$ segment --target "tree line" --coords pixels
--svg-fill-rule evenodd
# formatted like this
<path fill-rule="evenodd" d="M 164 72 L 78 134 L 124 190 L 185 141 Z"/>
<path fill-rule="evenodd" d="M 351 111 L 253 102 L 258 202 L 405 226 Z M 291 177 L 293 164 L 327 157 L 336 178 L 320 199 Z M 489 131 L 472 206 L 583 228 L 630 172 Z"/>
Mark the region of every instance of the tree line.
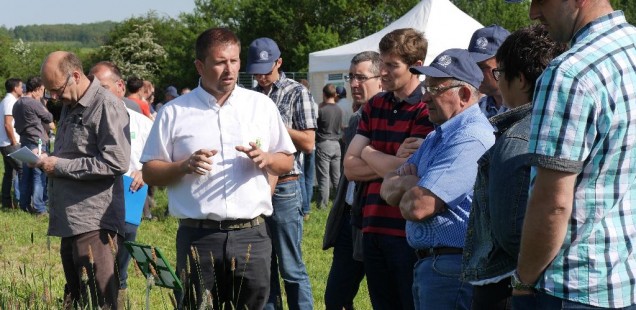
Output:
<path fill-rule="evenodd" d="M 39 74 L 39 66 L 46 54 L 54 50 L 62 49 L 76 52 L 87 67 L 100 60 L 111 60 L 121 67 L 125 76 L 135 75 L 153 81 L 159 89 L 171 84 L 178 88 L 196 86 L 199 77 L 194 67 L 194 43 L 198 34 L 209 27 L 230 27 L 241 39 L 242 50 L 241 55 L 244 67 L 249 43 L 256 38 L 266 36 L 278 41 L 283 57 L 283 71 L 307 71 L 309 53 L 345 44 L 379 31 L 411 9 L 419 0 L 248 0 L 196 0 L 193 12 L 181 14 L 178 18 L 169 18 L 150 10 L 145 16 L 132 17 L 120 23 L 108 22 L 80 25 L 61 25 L 19 26 L 12 29 L 0 28 L 0 78 L 3 82 L 8 77 L 26 77 Z M 512 31 L 531 23 L 528 17 L 529 1 L 513 5 L 507 4 L 502 0 L 451 0 L 455 5 L 484 25 L 498 24 Z M 636 17 L 636 6 L 628 4 L 634 0 L 611 0 L 614 7 L 625 11 L 628 21 L 634 24 Z M 98 47 L 92 47 L 91 42 L 99 42 Z M 71 45 L 71 41 L 87 42 Z"/>

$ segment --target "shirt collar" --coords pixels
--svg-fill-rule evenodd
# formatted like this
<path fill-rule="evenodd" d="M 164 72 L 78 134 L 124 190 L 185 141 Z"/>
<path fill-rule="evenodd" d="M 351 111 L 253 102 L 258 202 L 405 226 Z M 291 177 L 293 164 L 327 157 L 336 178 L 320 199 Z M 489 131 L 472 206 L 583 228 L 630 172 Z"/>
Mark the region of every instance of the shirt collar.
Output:
<path fill-rule="evenodd" d="M 88 88 L 79 100 L 78 104 L 84 107 L 86 107 L 90 106 L 93 102 L 92 98 L 94 98 L 96 93 L 101 89 L 106 89 L 101 87 L 101 83 L 96 77 L 92 77 L 92 81 L 90 77 L 89 78 L 90 83 Z"/>
<path fill-rule="evenodd" d="M 481 110 L 476 102 L 463 111 L 456 115 L 452 117 L 441 125 L 435 127 L 435 131 L 440 134 L 443 139 L 444 133 L 448 132 L 452 132 L 459 128 L 466 123 L 472 119 L 475 115 L 482 114 Z"/>
<path fill-rule="evenodd" d="M 531 113 L 532 109 L 532 103 L 528 103 L 523 105 L 507 111 L 501 114 L 494 116 L 489 119 L 490 123 L 497 129 L 497 132 L 504 132 L 510 127 L 518 121 L 526 116 Z"/>
<path fill-rule="evenodd" d="M 211 108 L 220 107 L 218 104 L 217 100 L 213 95 L 209 93 L 204 89 L 202 88 L 201 83 L 201 79 L 199 79 L 199 82 L 198 87 L 193 90 L 192 90 L 199 99 L 200 100 Z M 226 104 L 231 105 L 232 100 L 230 100 L 234 97 L 235 91 L 239 88 L 241 88 L 237 85 L 235 85 L 235 86 L 231 93 L 226 100 L 224 104 L 225 105 Z"/>
<path fill-rule="evenodd" d="M 422 96 L 423 96 L 422 92 L 422 88 L 419 84 L 414 91 L 406 98 L 401 101 L 398 101 L 398 99 L 394 94 L 394 92 L 386 92 L 384 95 L 385 100 L 389 101 L 395 104 L 402 102 L 404 102 L 411 105 L 415 105 L 421 102 Z"/>
<path fill-rule="evenodd" d="M 587 37 L 592 34 L 601 32 L 620 24 L 627 23 L 623 11 L 618 10 L 605 15 L 600 17 L 592 21 L 584 26 L 576 32 L 571 40 L 570 47 L 579 42 Z"/>

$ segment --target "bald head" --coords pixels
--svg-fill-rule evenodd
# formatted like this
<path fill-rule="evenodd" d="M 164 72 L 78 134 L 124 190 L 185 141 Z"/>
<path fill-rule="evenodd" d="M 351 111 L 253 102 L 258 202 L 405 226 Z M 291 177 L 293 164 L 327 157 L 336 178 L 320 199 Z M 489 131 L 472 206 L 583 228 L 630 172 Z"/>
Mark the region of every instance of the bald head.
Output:
<path fill-rule="evenodd" d="M 110 91 L 120 99 L 123 99 L 125 95 L 125 83 L 121 77 L 119 68 L 115 64 L 107 61 L 103 61 L 98 63 L 91 69 L 90 74 L 96 77 L 100 82 L 102 87 L 106 88 Z"/>
<path fill-rule="evenodd" d="M 49 90 L 52 99 L 61 101 L 65 104 L 75 104 L 88 88 L 90 83 L 83 72 L 81 61 L 75 54 L 64 51 L 57 51 L 48 55 L 44 61 L 41 68 L 41 74 L 43 85 Z"/>

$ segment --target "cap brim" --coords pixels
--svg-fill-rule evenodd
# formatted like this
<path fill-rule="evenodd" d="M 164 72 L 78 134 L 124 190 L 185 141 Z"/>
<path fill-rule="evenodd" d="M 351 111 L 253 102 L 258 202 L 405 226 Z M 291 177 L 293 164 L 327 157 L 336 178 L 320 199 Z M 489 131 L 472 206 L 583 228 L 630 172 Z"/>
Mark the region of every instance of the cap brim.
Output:
<path fill-rule="evenodd" d="M 414 66 L 409 69 L 411 73 L 417 74 L 421 74 L 432 77 L 440 77 L 438 78 L 447 77 L 451 77 L 450 75 L 442 71 L 430 66 Z"/>
<path fill-rule="evenodd" d="M 495 55 L 483 54 L 485 53 L 470 52 L 471 57 L 478 63 L 484 61 L 493 57 L 495 57 Z"/>
<path fill-rule="evenodd" d="M 252 63 L 247 65 L 246 68 L 246 72 L 249 74 L 267 74 L 271 72 L 274 64 L 274 62 L 269 62 L 271 63 Z"/>

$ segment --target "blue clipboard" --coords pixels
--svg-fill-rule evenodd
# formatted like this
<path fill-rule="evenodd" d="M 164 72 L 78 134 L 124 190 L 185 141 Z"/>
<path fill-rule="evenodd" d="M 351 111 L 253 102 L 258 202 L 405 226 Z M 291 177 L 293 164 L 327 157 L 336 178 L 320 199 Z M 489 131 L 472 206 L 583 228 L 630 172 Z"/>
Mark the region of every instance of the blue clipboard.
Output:
<path fill-rule="evenodd" d="M 131 192 L 130 188 L 133 178 L 125 175 L 123 177 L 124 182 L 125 204 L 125 222 L 135 225 L 140 225 L 144 206 L 148 190 L 148 185 L 145 185 L 139 189 L 135 192 Z"/>

